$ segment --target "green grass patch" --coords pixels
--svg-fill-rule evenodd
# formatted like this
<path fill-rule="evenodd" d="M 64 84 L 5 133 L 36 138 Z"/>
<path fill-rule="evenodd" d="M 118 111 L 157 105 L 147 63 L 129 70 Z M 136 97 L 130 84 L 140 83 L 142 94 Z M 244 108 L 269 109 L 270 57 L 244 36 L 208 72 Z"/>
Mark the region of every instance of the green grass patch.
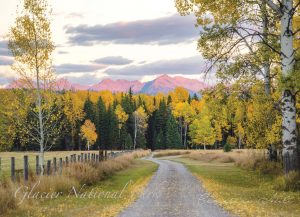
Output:
<path fill-rule="evenodd" d="M 223 207 L 231 212 L 240 216 L 256 216 L 254 217 L 266 216 L 270 217 L 275 216 L 300 216 L 300 192 L 291 192 L 277 191 L 275 184 L 276 176 L 264 175 L 254 171 L 245 170 L 238 167 L 231 163 L 202 162 L 184 158 L 177 158 L 172 160 L 182 163 L 201 181 L 203 185 L 216 201 Z"/>
<path fill-rule="evenodd" d="M 135 162 L 128 168 L 119 172 L 92 186 L 85 188 L 84 192 L 89 192 L 92 190 L 97 193 L 102 192 L 102 196 L 93 198 L 84 197 L 86 198 L 78 198 L 74 195 L 69 196 L 67 194 L 52 200 L 47 199 L 42 201 L 38 201 L 32 200 L 22 204 L 18 210 L 12 211 L 6 214 L 6 216 L 39 217 L 37 216 L 58 217 L 65 217 L 69 216 L 76 217 L 88 216 L 90 217 L 97 216 L 115 216 L 123 209 L 133 202 L 139 195 L 159 166 L 153 162 L 142 160 L 135 160 Z"/>

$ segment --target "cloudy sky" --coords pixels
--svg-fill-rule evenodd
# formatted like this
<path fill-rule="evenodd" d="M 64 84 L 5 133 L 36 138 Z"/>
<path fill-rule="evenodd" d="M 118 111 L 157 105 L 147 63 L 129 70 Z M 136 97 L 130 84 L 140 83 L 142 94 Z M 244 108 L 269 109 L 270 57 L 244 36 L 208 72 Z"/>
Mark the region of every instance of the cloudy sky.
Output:
<path fill-rule="evenodd" d="M 161 74 L 180 75 L 191 78 L 201 79 L 205 64 L 196 48 L 198 35 L 200 30 L 194 27 L 195 20 L 193 16 L 183 17 L 179 16 L 174 5 L 174 0 L 102 0 L 87 0 L 83 1 L 65 0 L 48 0 L 53 9 L 52 24 L 53 39 L 56 47 L 53 57 L 56 71 L 59 78 L 64 77 L 73 82 L 84 84 L 92 84 L 106 78 L 136 80 L 146 81 L 154 78 Z M 7 40 L 6 35 L 16 16 L 15 12 L 20 0 L 1 0 L 0 15 L 1 24 L 0 29 L 0 86 L 6 85 L 11 79 L 15 78 L 15 73 L 9 68 L 12 60 L 7 50 Z"/>

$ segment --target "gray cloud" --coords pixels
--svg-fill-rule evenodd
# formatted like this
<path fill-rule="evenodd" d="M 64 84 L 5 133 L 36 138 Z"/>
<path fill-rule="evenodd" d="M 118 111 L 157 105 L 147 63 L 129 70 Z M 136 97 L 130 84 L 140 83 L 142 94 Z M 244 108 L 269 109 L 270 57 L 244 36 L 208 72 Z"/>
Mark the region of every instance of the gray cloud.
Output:
<path fill-rule="evenodd" d="M 10 65 L 14 62 L 13 61 L 11 58 L 5 57 L 0 56 L 0 65 L 2 66 L 6 65 Z"/>
<path fill-rule="evenodd" d="M 108 67 L 104 65 L 92 64 L 63 64 L 55 66 L 56 72 L 59 74 L 69 73 L 74 72 L 72 73 L 81 72 L 94 72 L 100 69 L 102 69 Z"/>
<path fill-rule="evenodd" d="M 0 56 L 12 56 L 11 53 L 8 48 L 8 41 L 0 41 Z"/>
<path fill-rule="evenodd" d="M 58 51 L 58 54 L 68 54 L 70 52 L 64 51 L 60 50 L 62 51 Z"/>
<path fill-rule="evenodd" d="M 199 31 L 194 27 L 195 19 L 192 15 L 188 16 L 172 15 L 172 16 L 149 20 L 141 20 L 129 22 L 120 22 L 103 25 L 87 26 L 89 25 L 81 25 L 74 27 L 66 26 L 66 33 L 70 34 L 69 39 L 70 43 L 76 45 L 83 45 L 88 46 L 97 43 L 106 43 L 129 44 L 175 44 L 185 42 L 189 42 L 196 39 L 198 37 Z"/>
<path fill-rule="evenodd" d="M 152 75 L 167 74 L 198 74 L 202 72 L 206 69 L 206 63 L 201 56 L 195 56 L 187 58 L 170 60 L 163 60 L 142 65 L 132 65 L 118 69 L 116 68 L 111 68 L 106 70 L 105 73 L 111 76 L 121 75 L 134 76 Z"/>
<path fill-rule="evenodd" d="M 69 81 L 74 84 L 87 85 L 95 84 L 99 82 L 100 82 L 101 79 L 97 78 L 95 74 L 90 74 L 88 73 L 82 76 L 74 77 L 76 76 L 68 76 L 70 75 L 62 76 Z"/>
<path fill-rule="evenodd" d="M 112 65 L 125 65 L 129 64 L 133 62 L 133 60 L 128 59 L 121 56 L 107 56 L 109 57 L 100 58 L 93 61 L 94 62 L 99 64 Z"/>
<path fill-rule="evenodd" d="M 84 15 L 81 13 L 77 13 L 76 12 L 68 14 L 64 17 L 67 18 L 84 18 Z"/>

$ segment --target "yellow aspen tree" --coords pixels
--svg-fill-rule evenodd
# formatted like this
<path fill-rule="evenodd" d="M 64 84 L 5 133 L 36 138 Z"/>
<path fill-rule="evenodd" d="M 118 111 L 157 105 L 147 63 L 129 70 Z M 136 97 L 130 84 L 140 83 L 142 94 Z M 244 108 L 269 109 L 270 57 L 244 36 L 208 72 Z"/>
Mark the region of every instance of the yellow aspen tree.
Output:
<path fill-rule="evenodd" d="M 89 151 L 90 149 L 90 145 L 93 145 L 96 141 L 98 137 L 97 132 L 96 134 L 96 129 L 95 125 L 91 121 L 87 119 L 81 127 L 81 134 L 82 138 L 86 140 L 87 142 L 87 147 Z"/>

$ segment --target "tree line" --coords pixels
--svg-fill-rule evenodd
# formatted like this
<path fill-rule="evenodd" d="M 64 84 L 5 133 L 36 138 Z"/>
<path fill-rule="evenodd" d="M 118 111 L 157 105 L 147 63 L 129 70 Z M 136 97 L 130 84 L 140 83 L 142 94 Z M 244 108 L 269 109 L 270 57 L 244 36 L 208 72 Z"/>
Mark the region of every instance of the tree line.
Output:
<path fill-rule="evenodd" d="M 264 149 L 272 145 L 281 151 L 282 147 L 280 134 L 282 117 L 279 109 L 274 105 L 280 98 L 280 92 L 274 92 L 270 95 L 265 94 L 264 83 L 258 79 L 254 81 L 242 79 L 229 86 L 219 84 L 213 87 L 201 91 L 201 95 L 190 95 L 186 89 L 179 87 L 168 94 L 159 93 L 155 96 L 143 94 L 133 94 L 131 90 L 126 93 L 113 93 L 109 91 L 58 91 L 52 94 L 53 102 L 43 109 L 44 114 L 51 112 L 51 119 L 55 125 L 49 136 L 48 143 L 52 150 L 109 149 L 107 150 L 148 148 L 152 149 L 221 148 L 227 144 L 237 148 L 253 148 Z M 29 90 L 18 89 L 14 90 L 7 90 L 1 89 L 0 94 L 2 99 L 1 103 L 0 136 L 1 150 L 38 150 L 39 146 L 33 136 L 36 119 L 33 114 L 36 107 L 27 95 Z"/>

